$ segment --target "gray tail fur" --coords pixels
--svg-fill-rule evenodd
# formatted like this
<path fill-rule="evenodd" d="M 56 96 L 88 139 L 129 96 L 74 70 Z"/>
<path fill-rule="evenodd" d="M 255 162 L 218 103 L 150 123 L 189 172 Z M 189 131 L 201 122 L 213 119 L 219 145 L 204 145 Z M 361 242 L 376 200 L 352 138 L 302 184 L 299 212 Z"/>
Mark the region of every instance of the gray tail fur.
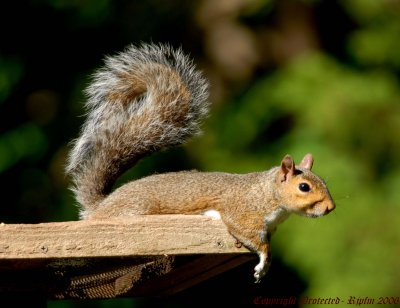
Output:
<path fill-rule="evenodd" d="M 87 89 L 88 100 L 85 105 L 88 111 L 87 119 L 82 128 L 80 136 L 74 141 L 66 169 L 67 173 L 72 176 L 76 198 L 82 207 L 81 216 L 86 217 L 110 192 L 114 183 L 119 176 L 143 157 L 161 149 L 183 143 L 187 138 L 200 132 L 199 121 L 206 116 L 208 111 L 208 83 L 195 68 L 193 62 L 180 50 L 173 50 L 169 45 L 148 45 L 144 44 L 138 47 L 132 45 L 118 55 L 106 58 L 105 65 L 94 74 L 92 83 Z"/>

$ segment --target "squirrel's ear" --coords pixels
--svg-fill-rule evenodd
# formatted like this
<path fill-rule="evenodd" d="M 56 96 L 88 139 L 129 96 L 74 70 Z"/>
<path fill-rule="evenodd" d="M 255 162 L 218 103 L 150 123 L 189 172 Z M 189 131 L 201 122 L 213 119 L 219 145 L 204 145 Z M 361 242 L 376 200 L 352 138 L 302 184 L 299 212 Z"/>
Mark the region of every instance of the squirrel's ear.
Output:
<path fill-rule="evenodd" d="M 305 169 L 311 170 L 311 169 L 313 165 L 313 160 L 314 162 L 312 154 L 306 154 L 302 160 L 299 166 Z"/>
<path fill-rule="evenodd" d="M 287 178 L 288 178 L 294 175 L 295 169 L 295 164 L 291 156 L 290 155 L 286 155 L 283 159 L 281 163 L 281 170 L 283 174 L 283 178 L 280 180 L 283 182 L 287 180 Z"/>

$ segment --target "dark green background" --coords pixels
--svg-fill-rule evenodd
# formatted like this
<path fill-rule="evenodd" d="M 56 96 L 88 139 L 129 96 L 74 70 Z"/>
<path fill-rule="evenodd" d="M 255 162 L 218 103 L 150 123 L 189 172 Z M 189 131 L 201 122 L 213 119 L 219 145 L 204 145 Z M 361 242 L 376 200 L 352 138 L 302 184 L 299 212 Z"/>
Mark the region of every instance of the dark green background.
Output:
<path fill-rule="evenodd" d="M 345 301 L 351 296 L 361 297 L 400 296 L 400 230 L 400 137 L 400 1 L 371 0 L 315 1 L 216 1 L 152 0 L 148 1 L 74 0 L 38 0 L 24 2 L 6 1 L 0 9 L 0 175 L 2 198 L 0 209 L 0 221 L 7 223 L 31 223 L 77 219 L 77 211 L 63 170 L 70 141 L 77 136 L 83 120 L 83 91 L 95 69 L 101 66 L 103 57 L 118 52 L 130 43 L 149 42 L 168 42 L 190 53 L 211 83 L 212 112 L 204 126 L 204 134 L 182 147 L 158 154 L 145 160 L 124 176 L 121 182 L 151 173 L 185 169 L 216 170 L 240 173 L 263 170 L 277 164 L 286 153 L 291 153 L 298 162 L 309 151 L 315 156 L 315 171 L 326 179 L 338 206 L 330 216 L 315 220 L 294 216 L 282 225 L 273 239 L 274 261 L 271 274 L 260 287 L 248 282 L 252 264 L 210 284 L 220 297 L 215 303 L 235 303 L 230 296 L 237 296 L 250 306 L 255 295 L 280 294 L 317 297 L 340 297 Z M 180 300 L 182 305 L 206 299 L 210 289 L 199 288 Z M 54 302 L 51 306 L 72 306 L 78 303 Z M 114 302 L 93 302 L 92 305 L 118 305 Z M 132 300 L 117 303 L 131 306 Z M 141 300 L 136 305 L 149 303 Z"/>

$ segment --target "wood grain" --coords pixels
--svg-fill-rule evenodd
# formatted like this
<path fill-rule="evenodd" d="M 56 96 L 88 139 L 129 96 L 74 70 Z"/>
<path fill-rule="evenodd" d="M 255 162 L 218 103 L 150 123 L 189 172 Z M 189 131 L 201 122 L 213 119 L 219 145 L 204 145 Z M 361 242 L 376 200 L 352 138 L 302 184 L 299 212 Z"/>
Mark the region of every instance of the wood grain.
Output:
<path fill-rule="evenodd" d="M 12 259 L 31 259 L 64 258 L 138 256 L 175 255 L 196 254 L 247 253 L 247 249 L 234 247 L 235 240 L 227 231 L 222 221 L 199 215 L 149 215 L 133 217 L 128 220 L 89 221 L 79 221 L 31 224 L 0 224 L 0 262 Z"/>

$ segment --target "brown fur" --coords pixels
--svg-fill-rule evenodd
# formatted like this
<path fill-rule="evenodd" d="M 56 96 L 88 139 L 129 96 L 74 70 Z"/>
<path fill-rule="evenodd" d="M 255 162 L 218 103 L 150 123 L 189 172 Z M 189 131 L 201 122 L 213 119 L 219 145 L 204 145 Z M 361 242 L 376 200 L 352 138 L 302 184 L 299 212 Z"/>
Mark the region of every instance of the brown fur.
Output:
<path fill-rule="evenodd" d="M 296 168 L 290 156 L 286 156 L 283 161 L 290 161 L 289 169 L 283 162 L 281 167 L 276 167 L 264 172 L 246 174 L 208 173 L 192 171 L 153 175 L 124 185 L 111 194 L 100 203 L 97 209 L 89 218 L 94 219 L 126 218 L 133 215 L 154 214 L 202 214 L 209 210 L 215 210 L 219 212 L 230 233 L 247 247 L 257 252 L 265 261 L 256 276 L 257 282 L 264 275 L 269 265 L 269 240 L 277 225 L 286 219 L 291 212 L 311 217 L 319 217 L 327 214 L 334 209 L 335 205 L 323 181 L 309 170 L 301 166 Z M 307 183 L 310 187 L 310 192 L 304 192 L 299 189 L 300 183 Z"/>
<path fill-rule="evenodd" d="M 324 216 L 334 209 L 335 205 L 323 180 L 310 171 L 314 161 L 310 154 L 306 155 L 297 169 L 292 158 L 288 155 L 283 158 L 280 166 L 266 171 L 246 174 L 232 174 L 217 172 L 181 172 L 153 175 L 126 184 L 111 193 L 111 188 L 118 176 L 144 156 L 162 148 L 182 143 L 188 137 L 198 132 L 198 121 L 207 113 L 207 85 L 188 59 L 182 53 L 163 46 L 144 45 L 140 49 L 134 46 L 114 58 L 109 58 L 105 69 L 99 71 L 88 91 L 90 98 L 87 104 L 90 112 L 79 139 L 75 143 L 67 170 L 73 175 L 76 196 L 83 209 L 82 217 L 86 219 L 117 219 L 137 215 L 160 214 L 203 214 L 211 210 L 217 211 L 231 234 L 246 246 L 259 254 L 260 262 L 254 270 L 257 282 L 265 274 L 269 264 L 269 240 L 276 227 L 292 213 L 313 217 Z"/>
<path fill-rule="evenodd" d="M 110 92 L 108 97 L 109 101 L 114 102 L 120 102 L 125 105 L 126 105 L 135 100 L 139 96 L 144 94 L 147 90 L 146 83 L 142 80 L 133 75 L 126 73 L 122 73 L 118 75 L 120 83 L 117 87 Z"/>

